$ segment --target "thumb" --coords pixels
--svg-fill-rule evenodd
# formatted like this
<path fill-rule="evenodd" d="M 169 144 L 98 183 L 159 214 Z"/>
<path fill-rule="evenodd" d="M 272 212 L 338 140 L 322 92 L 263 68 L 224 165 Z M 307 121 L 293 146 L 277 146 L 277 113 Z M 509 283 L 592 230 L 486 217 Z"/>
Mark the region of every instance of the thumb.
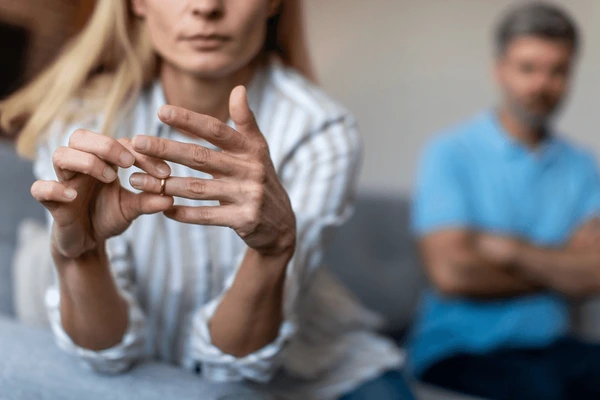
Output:
<path fill-rule="evenodd" d="M 245 135 L 252 136 L 261 135 L 260 131 L 256 122 L 255 117 L 248 104 L 247 97 L 247 92 L 245 86 L 237 86 L 231 91 L 229 106 L 230 115 L 236 126 L 236 129 L 241 133 Z"/>
<path fill-rule="evenodd" d="M 172 207 L 174 202 L 174 198 L 170 196 L 163 196 L 156 194 L 145 192 L 137 193 L 133 193 L 128 190 L 123 189 L 121 196 L 123 214 L 127 221 L 131 222 L 143 214 L 152 214 L 165 211 Z"/>

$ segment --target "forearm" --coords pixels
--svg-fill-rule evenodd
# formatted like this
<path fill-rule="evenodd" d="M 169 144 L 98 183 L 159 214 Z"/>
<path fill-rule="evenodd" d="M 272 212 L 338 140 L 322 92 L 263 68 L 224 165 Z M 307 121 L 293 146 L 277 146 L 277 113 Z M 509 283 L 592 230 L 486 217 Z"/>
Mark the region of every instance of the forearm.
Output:
<path fill-rule="evenodd" d="M 76 259 L 68 259 L 53 251 L 53 257 L 57 267 L 61 298 L 60 307 L 62 327 L 76 345 L 92 350 L 100 350 L 112 347 L 120 342 L 127 328 L 128 322 L 128 307 L 126 302 L 119 293 L 111 273 L 103 244 L 98 250 L 89 252 Z"/>
<path fill-rule="evenodd" d="M 516 265 L 525 274 L 553 289 L 571 296 L 584 296 L 600 291 L 600 250 L 546 249 L 525 244 L 519 247 L 516 257 Z"/>
<path fill-rule="evenodd" d="M 457 252 L 446 262 L 450 263 L 447 268 L 448 274 L 446 281 L 451 283 L 447 289 L 449 295 L 463 296 L 479 298 L 493 298 L 510 297 L 528 294 L 539 291 L 542 287 L 532 279 L 514 269 L 512 265 L 495 262 L 487 258 L 473 246 Z"/>
<path fill-rule="evenodd" d="M 224 352 L 239 357 L 249 354 L 269 344 L 277 337 L 283 318 L 283 296 L 286 268 L 292 256 L 291 251 L 279 256 L 264 256 L 250 248 L 246 254 L 234 281 L 217 308 L 210 322 L 211 337 L 213 344 Z"/>

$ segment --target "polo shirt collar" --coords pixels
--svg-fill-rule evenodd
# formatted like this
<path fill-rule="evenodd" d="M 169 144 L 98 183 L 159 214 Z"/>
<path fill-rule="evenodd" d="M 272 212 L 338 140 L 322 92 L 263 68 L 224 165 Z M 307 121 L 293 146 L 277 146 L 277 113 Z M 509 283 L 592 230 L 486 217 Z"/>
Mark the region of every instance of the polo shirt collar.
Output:
<path fill-rule="evenodd" d="M 487 121 L 486 138 L 498 151 L 508 158 L 514 158 L 525 155 L 531 155 L 536 156 L 536 159 L 549 162 L 553 161 L 558 153 L 559 147 L 558 141 L 554 133 L 550 130 L 548 135 L 539 146 L 536 150 L 533 151 L 514 138 L 504 129 L 499 120 L 497 110 L 491 110 L 486 113 L 485 118 Z"/>

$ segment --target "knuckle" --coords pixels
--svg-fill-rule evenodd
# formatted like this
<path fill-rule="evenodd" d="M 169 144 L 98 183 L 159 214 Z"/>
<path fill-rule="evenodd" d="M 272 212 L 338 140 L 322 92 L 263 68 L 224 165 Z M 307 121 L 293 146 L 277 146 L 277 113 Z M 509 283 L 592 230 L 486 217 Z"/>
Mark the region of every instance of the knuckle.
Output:
<path fill-rule="evenodd" d="M 255 179 L 258 183 L 263 184 L 266 182 L 267 178 L 267 171 L 266 167 L 262 164 L 257 164 L 254 168 L 254 175 Z"/>
<path fill-rule="evenodd" d="M 204 181 L 200 180 L 191 180 L 186 184 L 186 188 L 187 192 L 188 192 L 195 195 L 200 195 L 204 193 L 206 189 L 206 185 Z"/>
<path fill-rule="evenodd" d="M 249 206 L 245 208 L 244 213 L 244 217 L 245 225 L 250 229 L 248 230 L 254 231 L 257 227 L 260 221 L 259 220 L 260 218 L 259 211 L 258 207 L 250 206 Z"/>
<path fill-rule="evenodd" d="M 62 159 L 63 148 L 61 147 L 60 147 L 56 149 L 52 155 L 52 161 L 54 165 L 59 165 L 59 164 Z"/>
<path fill-rule="evenodd" d="M 263 185 L 258 184 L 254 184 L 250 187 L 249 192 L 249 196 L 252 202 L 254 202 L 261 205 L 264 197 L 265 190 Z"/>
<path fill-rule="evenodd" d="M 52 156 L 52 161 L 54 166 L 61 168 L 61 169 L 65 167 L 65 161 L 67 156 L 68 148 L 63 146 L 58 148 L 54 151 L 54 152 Z"/>
<path fill-rule="evenodd" d="M 114 142 L 108 138 L 109 140 L 104 140 L 101 146 L 101 150 L 103 154 L 107 154 L 113 152 L 111 151 L 115 150 L 114 146 Z"/>
<path fill-rule="evenodd" d="M 173 111 L 173 119 L 179 119 L 188 124 L 191 119 L 191 114 L 189 111 L 185 110 L 180 110 L 176 109 L 174 110 Z"/>
<path fill-rule="evenodd" d="M 150 139 L 150 149 L 154 148 L 155 149 L 157 154 L 161 156 L 164 156 L 168 151 L 168 145 L 166 141 L 164 140 L 159 140 L 155 141 Z"/>
<path fill-rule="evenodd" d="M 261 157 L 270 157 L 270 153 L 268 144 L 263 140 L 259 140 L 257 144 L 256 143 L 257 154 Z"/>
<path fill-rule="evenodd" d="M 79 142 L 86 136 L 87 132 L 86 130 L 80 128 L 73 131 L 69 138 L 69 145 L 72 145 Z"/>
<path fill-rule="evenodd" d="M 84 172 L 88 174 L 92 172 L 95 166 L 94 160 L 93 157 L 87 155 L 82 159 L 81 163 L 83 171 Z"/>
<path fill-rule="evenodd" d="M 199 209 L 194 210 L 190 208 L 184 207 L 178 211 L 180 219 L 186 221 L 202 221 L 204 217 L 205 213 L 204 214 L 203 210 Z"/>
<path fill-rule="evenodd" d="M 204 208 L 200 208 L 196 210 L 197 212 L 194 218 L 200 221 L 208 223 L 212 220 L 210 211 Z"/>
<path fill-rule="evenodd" d="M 240 134 L 239 139 L 239 144 L 240 148 L 244 149 L 248 149 L 250 147 L 249 144 L 250 144 L 248 138 L 245 136 L 241 136 Z"/>
<path fill-rule="evenodd" d="M 62 197 L 63 189 L 58 185 L 53 182 L 49 182 L 45 185 L 45 190 L 47 194 L 47 197 L 50 198 L 56 199 Z"/>
<path fill-rule="evenodd" d="M 225 126 L 222 122 L 215 118 L 210 118 L 207 125 L 215 138 L 222 138 L 226 135 L 226 131 Z"/>
<path fill-rule="evenodd" d="M 210 151 L 206 148 L 202 146 L 194 146 L 192 150 L 192 158 L 193 162 L 197 165 L 205 165 L 209 162 L 210 156 Z"/>
<path fill-rule="evenodd" d="M 36 200 L 41 201 L 47 201 L 57 197 L 58 188 L 50 182 L 46 181 L 35 181 L 30 190 L 32 195 Z"/>

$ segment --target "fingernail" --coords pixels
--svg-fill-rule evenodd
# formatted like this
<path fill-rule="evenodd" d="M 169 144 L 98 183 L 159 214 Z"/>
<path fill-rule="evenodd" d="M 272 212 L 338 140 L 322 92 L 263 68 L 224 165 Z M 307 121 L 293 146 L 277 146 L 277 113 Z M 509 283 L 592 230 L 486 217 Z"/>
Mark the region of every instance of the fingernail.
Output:
<path fill-rule="evenodd" d="M 144 150 L 148 148 L 149 146 L 149 140 L 146 138 L 142 136 L 137 136 L 134 140 L 134 148 L 137 150 Z"/>
<path fill-rule="evenodd" d="M 130 184 L 134 187 L 139 188 L 141 188 L 143 185 L 144 179 L 142 176 L 138 175 L 131 175 L 129 179 Z"/>
<path fill-rule="evenodd" d="M 159 110 L 159 115 L 163 120 L 167 120 L 171 119 L 172 115 L 173 114 L 171 109 L 170 108 L 166 106 L 162 106 Z"/>
<path fill-rule="evenodd" d="M 131 153 L 127 152 L 123 152 L 120 156 L 120 161 L 122 166 L 128 167 L 132 165 L 135 161 L 135 159 L 133 155 Z"/>
<path fill-rule="evenodd" d="M 117 174 L 111 167 L 107 167 L 104 171 L 103 175 L 108 181 L 112 181 L 117 178 Z"/>
<path fill-rule="evenodd" d="M 162 176 L 169 176 L 171 172 L 171 171 L 169 166 L 164 164 L 158 164 L 156 167 L 156 171 Z"/>
<path fill-rule="evenodd" d="M 63 193 L 64 197 L 70 200 L 74 200 L 77 195 L 77 193 L 74 189 L 68 188 L 66 189 L 65 189 Z"/>

